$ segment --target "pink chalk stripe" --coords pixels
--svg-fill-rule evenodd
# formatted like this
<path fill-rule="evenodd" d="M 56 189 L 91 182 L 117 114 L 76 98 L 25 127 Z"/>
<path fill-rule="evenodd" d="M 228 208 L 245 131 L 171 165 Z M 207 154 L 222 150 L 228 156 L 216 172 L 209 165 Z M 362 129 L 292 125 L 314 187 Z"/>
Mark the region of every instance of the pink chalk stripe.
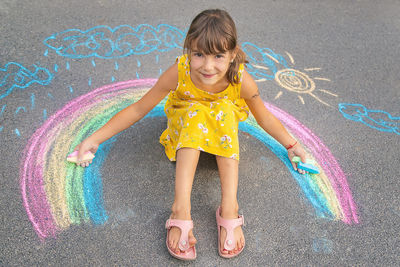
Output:
<path fill-rule="evenodd" d="M 344 213 L 343 222 L 350 224 L 352 221 L 358 223 L 357 211 L 356 206 L 352 198 L 352 194 L 349 188 L 345 175 L 334 157 L 329 150 L 316 135 L 312 133 L 309 129 L 292 116 L 273 105 L 265 102 L 266 107 L 280 120 L 285 124 L 288 128 L 311 152 L 325 172 L 333 187 Z"/>
<path fill-rule="evenodd" d="M 43 239 L 49 236 L 55 236 L 57 229 L 54 220 L 50 211 L 49 203 L 47 201 L 44 185 L 43 176 L 43 152 L 45 146 L 42 146 L 44 139 L 55 121 L 56 126 L 67 116 L 71 119 L 71 109 L 83 109 L 82 102 L 106 91 L 107 92 L 117 91 L 125 88 L 141 86 L 152 86 L 156 81 L 156 79 L 144 79 L 142 80 L 133 80 L 107 85 L 92 91 L 87 94 L 77 98 L 68 103 L 60 110 L 53 115 L 33 134 L 24 150 L 20 170 L 20 184 L 23 203 L 29 218 L 35 230 L 40 238 Z M 36 153 L 39 149 L 41 154 Z M 38 160 L 40 163 L 36 164 Z"/>

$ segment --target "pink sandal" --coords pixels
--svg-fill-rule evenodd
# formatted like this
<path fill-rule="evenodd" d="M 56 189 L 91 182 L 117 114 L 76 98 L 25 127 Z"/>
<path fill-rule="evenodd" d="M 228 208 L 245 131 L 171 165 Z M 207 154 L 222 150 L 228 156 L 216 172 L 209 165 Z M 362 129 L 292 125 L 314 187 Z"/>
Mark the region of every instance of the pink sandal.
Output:
<path fill-rule="evenodd" d="M 234 254 L 223 254 L 220 247 L 220 230 L 221 226 L 225 228 L 227 233 L 226 239 L 224 243 L 224 249 L 230 251 L 234 249 L 236 245 L 236 241 L 234 237 L 234 232 L 233 232 L 236 227 L 244 225 L 244 219 L 243 215 L 238 215 L 240 216 L 236 219 L 225 219 L 220 216 L 220 208 L 219 206 L 216 212 L 216 218 L 218 230 L 218 251 L 220 256 L 224 258 L 230 258 L 234 257 L 238 255 L 242 252 L 244 248 L 245 243 L 241 250 Z"/>
<path fill-rule="evenodd" d="M 193 222 L 194 221 L 190 220 L 168 219 L 165 226 L 167 230 L 167 236 L 166 243 L 169 253 L 174 257 L 181 260 L 192 260 L 196 259 L 196 250 L 194 246 L 192 247 L 189 246 L 188 234 L 191 229 L 193 229 Z M 182 252 L 180 254 L 176 254 L 169 246 L 169 232 L 171 228 L 172 227 L 176 227 L 180 228 L 181 232 L 181 234 L 180 239 L 178 244 L 179 248 Z"/>

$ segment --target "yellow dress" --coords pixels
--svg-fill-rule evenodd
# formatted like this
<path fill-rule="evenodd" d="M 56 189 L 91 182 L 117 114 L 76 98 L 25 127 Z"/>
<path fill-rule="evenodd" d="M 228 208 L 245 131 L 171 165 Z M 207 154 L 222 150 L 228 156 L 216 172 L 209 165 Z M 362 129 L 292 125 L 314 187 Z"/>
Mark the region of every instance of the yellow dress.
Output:
<path fill-rule="evenodd" d="M 187 147 L 196 149 L 207 152 L 212 154 L 239 160 L 238 123 L 247 119 L 249 111 L 244 99 L 240 98 L 240 92 L 244 68 L 243 64 L 240 65 L 238 73 L 239 83 L 234 85 L 230 84 L 224 91 L 217 93 L 211 93 L 198 88 L 191 82 L 189 59 L 186 54 L 176 59 L 178 62 L 178 72 L 179 78 L 177 88 L 169 93 L 164 109 L 168 119 L 168 123 L 167 128 L 160 137 L 160 142 L 165 148 L 165 152 L 168 158 L 172 161 L 176 161 L 176 151 L 180 148 Z"/>

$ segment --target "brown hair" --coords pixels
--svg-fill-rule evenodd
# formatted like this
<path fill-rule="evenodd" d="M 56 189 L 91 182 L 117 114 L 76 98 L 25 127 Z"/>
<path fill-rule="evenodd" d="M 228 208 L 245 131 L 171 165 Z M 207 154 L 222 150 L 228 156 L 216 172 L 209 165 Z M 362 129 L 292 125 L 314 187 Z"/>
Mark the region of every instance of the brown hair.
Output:
<path fill-rule="evenodd" d="M 230 15 L 226 11 L 218 9 L 211 9 L 209 10 L 204 10 L 193 19 L 186 36 L 183 49 L 185 53 L 189 54 L 194 45 L 195 45 L 198 50 L 206 54 L 215 54 L 228 52 L 238 52 L 230 65 L 227 72 L 227 78 L 230 83 L 239 83 L 238 71 L 240 64 L 249 62 L 246 59 L 246 55 L 239 47 L 237 43 L 237 34 L 235 24 Z"/>

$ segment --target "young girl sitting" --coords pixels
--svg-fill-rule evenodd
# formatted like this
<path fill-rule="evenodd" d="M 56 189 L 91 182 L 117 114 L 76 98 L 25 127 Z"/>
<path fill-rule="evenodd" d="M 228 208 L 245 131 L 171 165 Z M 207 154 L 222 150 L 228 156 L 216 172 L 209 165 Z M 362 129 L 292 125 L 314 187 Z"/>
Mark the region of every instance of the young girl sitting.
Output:
<path fill-rule="evenodd" d="M 290 159 L 297 155 L 306 162 L 306 152 L 288 133 L 280 122 L 266 108 L 259 94 L 256 83 L 244 68 L 247 58 L 238 45 L 235 24 L 227 12 L 220 10 L 205 10 L 195 17 L 190 26 L 184 44 L 184 54 L 167 70 L 160 77 L 154 86 L 140 100 L 124 109 L 117 114 L 101 128 L 76 147 L 78 151 L 78 164 L 83 167 L 88 166 L 91 161 L 82 161 L 84 154 L 89 151 L 95 153 L 99 145 L 114 135 L 129 127 L 141 119 L 163 99 L 168 95 L 165 110 L 169 123 L 159 139 L 169 160 L 176 161 L 175 194 L 172 212 L 166 223 L 167 233 L 166 243 L 168 250 L 174 257 L 185 260 L 196 259 L 196 240 L 192 232 L 193 224 L 191 217 L 191 192 L 194 176 L 200 153 L 204 151 L 215 155 L 219 171 L 221 187 L 221 202 L 216 212 L 218 236 L 218 252 L 221 257 L 230 258 L 238 255 L 244 249 L 245 241 L 242 229 L 243 217 L 238 215 L 239 206 L 237 199 L 239 153 L 238 134 L 238 123 L 247 119 L 249 109 L 260 126 L 286 148 Z M 297 169 L 296 163 L 292 166 Z M 299 169 L 299 173 L 305 173 Z"/>

